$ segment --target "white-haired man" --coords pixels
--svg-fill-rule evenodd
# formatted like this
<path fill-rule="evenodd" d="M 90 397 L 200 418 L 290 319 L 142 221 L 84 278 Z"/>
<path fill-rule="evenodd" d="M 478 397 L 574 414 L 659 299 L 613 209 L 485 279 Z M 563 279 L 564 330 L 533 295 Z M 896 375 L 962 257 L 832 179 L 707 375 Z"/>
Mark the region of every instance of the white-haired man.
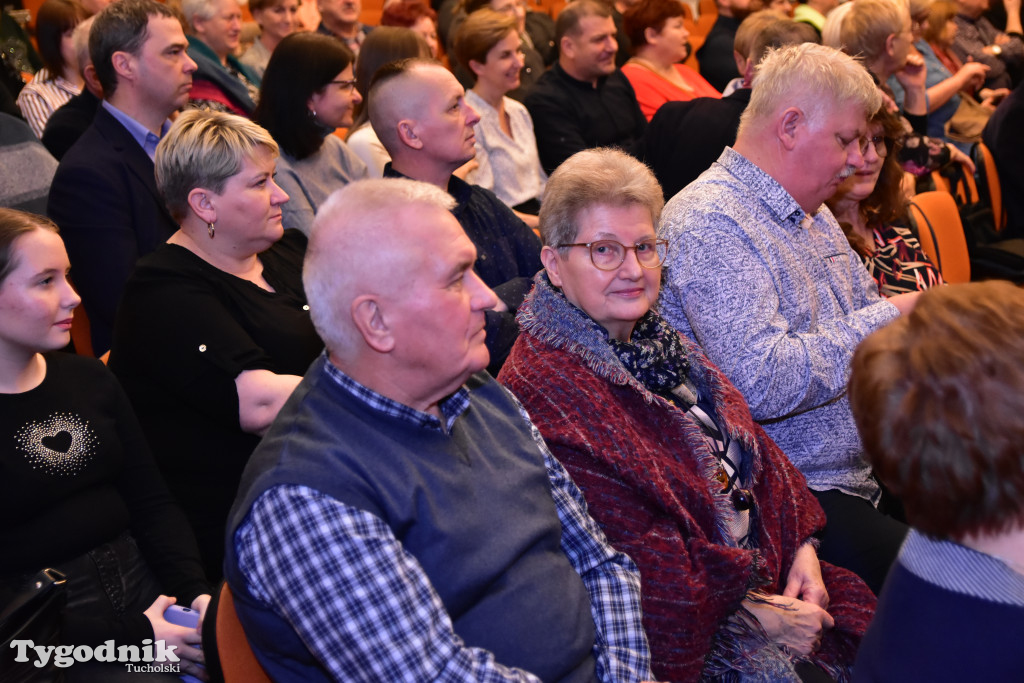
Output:
<path fill-rule="evenodd" d="M 328 350 L 311 367 L 249 462 L 228 525 L 226 573 L 244 627 L 259 660 L 274 680 L 538 681 L 638 681 L 651 678 L 648 645 L 641 626 L 639 577 L 630 558 L 610 548 L 564 469 L 551 457 L 537 431 L 512 396 L 486 373 L 485 313 L 498 299 L 473 270 L 476 249 L 450 212 L 454 200 L 436 186 L 405 179 L 380 179 L 352 182 L 329 199 L 315 220 L 303 274 L 313 321 Z"/>
<path fill-rule="evenodd" d="M 905 526 L 876 510 L 881 493 L 864 456 L 845 394 L 850 358 L 859 340 L 912 307 L 917 293 L 884 300 L 824 203 L 840 182 L 876 153 L 867 137 L 867 117 L 878 108 L 882 99 L 868 72 L 853 59 L 831 48 L 809 43 L 771 51 L 758 67 L 750 103 L 742 115 L 736 141 L 708 170 L 671 200 L 663 213 L 663 230 L 672 243 L 660 311 L 679 329 L 694 338 L 744 395 L 754 416 L 802 472 L 829 517 L 820 552 L 823 559 L 857 572 L 877 593 L 907 531 Z"/>

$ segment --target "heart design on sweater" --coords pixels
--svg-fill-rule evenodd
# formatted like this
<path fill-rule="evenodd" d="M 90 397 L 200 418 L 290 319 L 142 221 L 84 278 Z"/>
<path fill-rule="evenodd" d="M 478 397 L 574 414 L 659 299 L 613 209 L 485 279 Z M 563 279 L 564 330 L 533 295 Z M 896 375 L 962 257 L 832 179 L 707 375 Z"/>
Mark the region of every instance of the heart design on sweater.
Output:
<path fill-rule="evenodd" d="M 42 437 L 41 442 L 43 445 L 51 450 L 62 453 L 66 453 L 72 445 L 73 439 L 71 434 L 67 431 L 63 430 L 53 435 Z"/>

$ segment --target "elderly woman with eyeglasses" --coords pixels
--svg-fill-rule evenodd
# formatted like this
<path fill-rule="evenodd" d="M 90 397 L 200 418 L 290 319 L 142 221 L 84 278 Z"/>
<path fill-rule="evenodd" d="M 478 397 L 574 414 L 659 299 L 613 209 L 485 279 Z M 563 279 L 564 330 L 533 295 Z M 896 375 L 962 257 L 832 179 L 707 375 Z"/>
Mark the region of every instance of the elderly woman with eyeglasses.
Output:
<path fill-rule="evenodd" d="M 525 407 L 556 458 L 564 464 L 585 495 L 592 513 L 612 542 L 636 561 L 643 577 L 644 623 L 658 680 L 677 681 L 736 676 L 762 680 L 798 680 L 802 674 L 845 678 L 876 600 L 854 574 L 819 562 L 811 539 L 826 520 L 801 475 L 752 419 L 742 396 L 694 344 L 674 331 L 652 308 L 659 294 L 662 265 L 670 246 L 655 233 L 663 203 L 661 188 L 645 165 L 616 150 L 596 149 L 575 154 L 552 174 L 540 214 L 544 267 L 517 318 L 522 331 L 499 377 Z"/>

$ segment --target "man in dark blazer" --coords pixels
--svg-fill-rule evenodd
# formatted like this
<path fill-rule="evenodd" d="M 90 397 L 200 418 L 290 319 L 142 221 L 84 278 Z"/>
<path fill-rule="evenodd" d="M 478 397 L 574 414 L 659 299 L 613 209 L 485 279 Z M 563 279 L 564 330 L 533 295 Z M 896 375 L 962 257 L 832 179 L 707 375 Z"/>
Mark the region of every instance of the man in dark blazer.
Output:
<path fill-rule="evenodd" d="M 187 41 L 173 12 L 154 0 L 124 0 L 110 5 L 96 16 L 88 48 L 105 97 L 91 126 L 63 157 L 49 192 L 48 213 L 60 227 L 72 265 L 72 276 L 90 320 L 94 351 L 99 355 L 109 348 L 113 320 L 123 287 L 138 258 L 160 246 L 178 227 L 156 189 L 153 159 L 157 142 L 171 125 L 168 116 L 186 103 L 196 65 L 186 54 Z"/>

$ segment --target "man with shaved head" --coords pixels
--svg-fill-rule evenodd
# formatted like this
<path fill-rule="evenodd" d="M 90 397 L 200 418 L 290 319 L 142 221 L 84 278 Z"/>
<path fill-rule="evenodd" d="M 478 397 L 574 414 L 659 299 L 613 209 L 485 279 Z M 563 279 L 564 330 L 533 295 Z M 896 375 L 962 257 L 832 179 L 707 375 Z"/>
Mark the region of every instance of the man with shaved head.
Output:
<path fill-rule="evenodd" d="M 315 219 L 304 266 L 304 281 L 313 322 L 326 345 L 250 460 L 228 524 L 226 574 L 244 628 L 258 659 L 274 680 L 553 681 L 639 681 L 651 678 L 647 642 L 642 630 L 638 575 L 631 559 L 611 549 L 565 471 L 552 457 L 522 408 L 484 369 L 489 359 L 484 340 L 485 314 L 498 300 L 473 269 L 477 250 L 451 214 L 454 200 L 435 186 L 402 178 L 353 182 L 332 196 Z"/>
<path fill-rule="evenodd" d="M 385 168 L 384 177 L 409 178 L 429 183 L 447 192 L 455 201 L 452 212 L 478 250 L 475 271 L 498 296 L 498 304 L 487 313 L 487 345 L 491 358 L 489 369 L 495 376 L 504 362 L 518 333 L 514 315 L 530 288 L 533 276 L 541 267 L 539 238 L 490 190 L 467 183 L 452 173 L 475 156 L 473 127 L 480 117 L 465 101 L 463 88 L 449 71 L 435 62 L 411 59 L 386 65 L 375 74 L 367 96 L 371 125 L 393 160 Z"/>

